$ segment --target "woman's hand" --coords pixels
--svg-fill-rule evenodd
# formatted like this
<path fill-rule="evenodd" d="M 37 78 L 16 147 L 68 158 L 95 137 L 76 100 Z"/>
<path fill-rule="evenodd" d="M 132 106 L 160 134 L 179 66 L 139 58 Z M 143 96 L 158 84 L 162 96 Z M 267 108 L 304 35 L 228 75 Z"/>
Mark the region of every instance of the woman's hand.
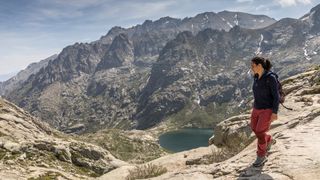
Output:
<path fill-rule="evenodd" d="M 277 120 L 278 118 L 277 119 L 277 114 L 273 113 L 272 113 L 271 117 L 271 121 Z"/>

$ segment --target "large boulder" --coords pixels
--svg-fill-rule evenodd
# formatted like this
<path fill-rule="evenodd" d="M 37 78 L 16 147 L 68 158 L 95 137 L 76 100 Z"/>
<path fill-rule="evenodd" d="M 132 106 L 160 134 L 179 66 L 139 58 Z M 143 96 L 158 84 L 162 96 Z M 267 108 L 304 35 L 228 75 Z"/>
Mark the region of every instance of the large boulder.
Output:
<path fill-rule="evenodd" d="M 209 140 L 209 145 L 213 144 L 219 147 L 224 146 L 231 147 L 229 148 L 237 147 L 242 144 L 243 145 L 245 145 L 253 136 L 254 135 L 250 127 L 250 114 L 243 114 L 245 115 L 234 116 L 225 120 L 221 122 L 216 126 L 214 130 L 214 134 Z"/>

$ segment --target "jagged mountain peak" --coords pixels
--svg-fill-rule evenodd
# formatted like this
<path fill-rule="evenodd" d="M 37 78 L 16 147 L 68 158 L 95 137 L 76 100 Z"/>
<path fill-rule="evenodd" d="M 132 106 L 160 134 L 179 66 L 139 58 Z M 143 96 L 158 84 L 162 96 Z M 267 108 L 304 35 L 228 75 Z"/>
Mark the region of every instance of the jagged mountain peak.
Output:
<path fill-rule="evenodd" d="M 187 17 L 182 19 L 178 18 L 168 17 L 170 16 L 162 17 L 156 20 L 146 20 L 142 23 L 127 29 L 117 26 L 113 27 L 108 33 L 107 35 L 101 37 L 100 41 L 104 43 L 111 43 L 115 36 L 121 33 L 127 33 L 130 37 L 134 34 L 141 34 L 141 31 L 146 31 L 164 29 L 162 30 L 173 29 L 179 32 L 183 31 L 188 30 L 195 33 L 204 29 L 208 28 L 228 30 L 234 26 L 237 25 L 250 29 L 265 27 L 277 21 L 265 15 L 253 15 L 245 13 L 227 11 L 223 11 L 218 13 L 212 12 L 206 12 L 198 14 L 193 17 Z"/>
<path fill-rule="evenodd" d="M 169 22 L 176 21 L 180 21 L 181 19 L 174 18 L 169 16 L 164 16 L 166 17 L 161 17 L 161 18 L 153 22 L 158 23 L 167 23 L 169 20 Z"/>
<path fill-rule="evenodd" d="M 243 12 L 237 11 L 224 10 L 217 13 L 219 15 L 228 14 L 233 15 L 237 14 L 240 15 L 244 15 L 258 17 L 260 17 L 271 18 L 269 16 L 261 14 L 251 14 Z M 273 18 L 270 19 L 272 19 L 276 20 Z"/>
<path fill-rule="evenodd" d="M 202 17 L 207 18 L 217 15 L 215 12 L 206 12 L 198 14 L 194 17 L 197 18 L 204 18 Z"/>
<path fill-rule="evenodd" d="M 122 33 L 126 33 L 127 29 L 119 26 L 115 26 L 111 28 L 106 35 L 100 37 L 100 40 L 96 41 L 93 42 L 95 43 L 99 43 L 99 42 L 103 44 L 109 44 L 113 41 L 114 37 Z"/>
<path fill-rule="evenodd" d="M 107 35 L 116 35 L 125 31 L 126 29 L 122 27 L 119 26 L 115 26 L 113 27 L 108 31 Z"/>
<path fill-rule="evenodd" d="M 99 71 L 112 68 L 114 67 L 118 67 L 124 65 L 128 65 L 132 63 L 134 59 L 133 56 L 133 45 L 131 41 L 129 39 L 127 34 L 122 33 L 118 35 L 114 38 L 114 39 L 108 50 L 108 51 L 102 59 L 97 66 L 96 71 Z"/>
<path fill-rule="evenodd" d="M 304 21 L 308 23 L 309 23 L 310 27 L 311 27 L 311 31 L 312 33 L 316 33 L 316 34 L 320 32 L 320 4 L 318 4 L 318 5 L 312 8 L 309 13 L 308 13 L 300 18 L 300 20 Z"/>
<path fill-rule="evenodd" d="M 240 12 L 236 12 L 224 10 L 216 14 L 232 28 L 234 26 L 240 26 L 244 28 L 251 29 L 256 29 L 265 27 L 270 25 L 276 22 L 276 20 L 265 15 L 256 15 Z"/>

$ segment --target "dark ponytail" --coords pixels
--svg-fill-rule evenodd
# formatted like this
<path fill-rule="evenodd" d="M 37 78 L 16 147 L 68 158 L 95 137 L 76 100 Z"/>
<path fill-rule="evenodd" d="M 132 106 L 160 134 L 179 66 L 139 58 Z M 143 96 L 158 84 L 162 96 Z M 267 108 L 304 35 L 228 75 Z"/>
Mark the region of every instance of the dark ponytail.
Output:
<path fill-rule="evenodd" d="M 272 65 L 269 59 L 266 59 L 262 57 L 255 57 L 250 61 L 252 62 L 256 64 L 256 65 L 261 64 L 263 68 L 267 71 L 269 71 L 271 69 Z"/>
<path fill-rule="evenodd" d="M 272 65 L 269 59 L 265 59 L 265 65 L 264 69 L 267 71 L 269 71 L 271 69 Z"/>

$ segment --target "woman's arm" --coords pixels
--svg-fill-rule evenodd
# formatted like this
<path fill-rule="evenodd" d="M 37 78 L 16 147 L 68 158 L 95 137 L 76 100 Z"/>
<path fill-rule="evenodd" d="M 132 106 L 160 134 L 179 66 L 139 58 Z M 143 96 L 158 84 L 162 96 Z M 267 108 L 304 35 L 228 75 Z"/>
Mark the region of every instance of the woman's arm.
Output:
<path fill-rule="evenodd" d="M 270 86 L 271 92 L 273 99 L 273 105 L 272 109 L 274 114 L 277 114 L 278 113 L 279 105 L 279 101 L 280 97 L 279 99 L 278 85 L 276 77 L 275 77 L 272 75 L 270 75 L 269 78 L 270 82 Z"/>

